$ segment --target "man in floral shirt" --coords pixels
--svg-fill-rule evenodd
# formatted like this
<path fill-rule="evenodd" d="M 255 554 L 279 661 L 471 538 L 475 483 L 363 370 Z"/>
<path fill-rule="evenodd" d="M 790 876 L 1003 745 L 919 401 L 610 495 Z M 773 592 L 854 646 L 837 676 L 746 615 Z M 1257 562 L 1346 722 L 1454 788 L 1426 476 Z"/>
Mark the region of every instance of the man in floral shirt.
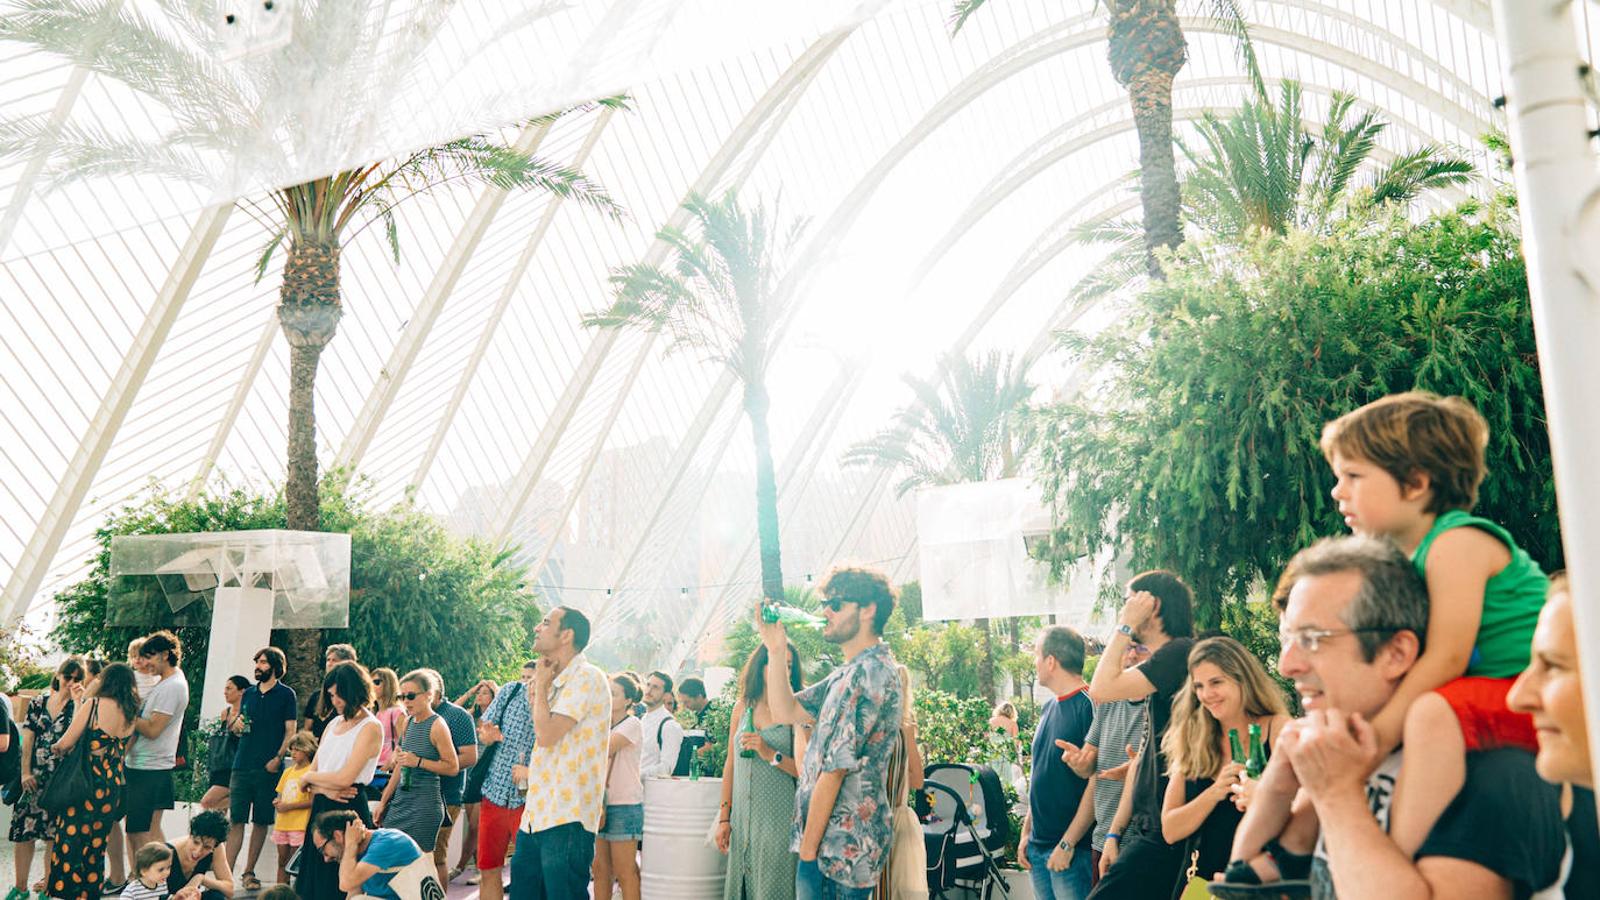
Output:
<path fill-rule="evenodd" d="M 824 639 L 840 645 L 847 661 L 821 682 L 794 694 L 787 681 L 787 637 L 782 625 L 765 623 L 758 603 L 755 621 L 768 652 L 766 695 L 777 722 L 814 726 L 801 769 L 796 798 L 796 822 L 791 850 L 798 853 L 795 900 L 863 900 L 873 895 L 892 843 L 891 804 L 886 785 L 890 760 L 901 725 L 903 698 L 895 660 L 880 638 L 893 609 L 896 596 L 887 578 L 876 570 L 842 567 L 831 572 L 818 588 L 823 599 Z"/>

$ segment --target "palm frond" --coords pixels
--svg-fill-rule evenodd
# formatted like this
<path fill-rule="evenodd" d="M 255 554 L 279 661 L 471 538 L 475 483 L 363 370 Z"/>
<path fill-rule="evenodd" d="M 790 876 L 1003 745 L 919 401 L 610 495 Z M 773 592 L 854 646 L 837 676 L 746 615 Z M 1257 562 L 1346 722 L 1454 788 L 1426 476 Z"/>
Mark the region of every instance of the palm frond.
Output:
<path fill-rule="evenodd" d="M 1426 145 L 1398 157 L 1388 166 L 1376 173 L 1371 189 L 1373 201 L 1380 204 L 1409 202 L 1425 191 L 1464 184 L 1471 180 L 1475 170 L 1468 160 L 1453 155 L 1438 145 Z"/>
<path fill-rule="evenodd" d="M 259 284 L 265 275 L 275 252 L 287 235 L 287 228 L 280 226 L 271 237 L 258 260 L 255 271 L 255 283 Z"/>
<path fill-rule="evenodd" d="M 988 0 L 957 0 L 953 7 L 949 16 L 949 26 L 952 37 L 959 33 L 971 16 L 986 4 Z"/>

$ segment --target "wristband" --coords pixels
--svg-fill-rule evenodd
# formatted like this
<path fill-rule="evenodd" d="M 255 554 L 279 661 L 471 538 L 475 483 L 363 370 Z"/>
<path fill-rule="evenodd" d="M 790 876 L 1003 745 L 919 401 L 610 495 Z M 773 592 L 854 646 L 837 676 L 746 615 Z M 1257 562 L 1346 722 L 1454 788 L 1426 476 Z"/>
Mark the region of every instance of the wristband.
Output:
<path fill-rule="evenodd" d="M 1105 836 L 1105 840 L 1117 840 L 1120 844 L 1120 834 L 1113 832 L 1108 832 Z"/>

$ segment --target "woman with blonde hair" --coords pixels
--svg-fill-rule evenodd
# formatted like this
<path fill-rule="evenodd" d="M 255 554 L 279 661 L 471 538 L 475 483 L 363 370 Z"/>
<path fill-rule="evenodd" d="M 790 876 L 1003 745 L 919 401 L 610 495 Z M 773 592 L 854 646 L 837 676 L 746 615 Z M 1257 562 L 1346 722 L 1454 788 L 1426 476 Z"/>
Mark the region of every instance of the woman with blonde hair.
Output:
<path fill-rule="evenodd" d="M 1223 636 L 1203 639 L 1194 645 L 1187 657 L 1191 688 L 1175 695 L 1170 722 L 1162 740 L 1162 750 L 1168 760 L 1170 777 L 1161 813 L 1162 837 L 1172 845 L 1192 841 L 1184 855 L 1188 874 L 1209 879 L 1226 868 L 1235 831 L 1243 814 L 1234 806 L 1231 790 L 1245 772 L 1245 762 L 1233 760 L 1229 731 L 1236 732 L 1247 753 L 1249 726 L 1259 726 L 1268 756 L 1272 742 L 1290 720 L 1283 694 L 1257 659 L 1237 640 Z"/>
<path fill-rule="evenodd" d="M 383 729 L 384 736 L 378 759 L 379 768 L 385 772 L 390 771 L 392 761 L 400 740 L 399 722 L 406 714 L 398 699 L 399 681 L 396 671 L 385 666 L 371 670 L 373 690 L 372 710 Z"/>
<path fill-rule="evenodd" d="M 926 852 L 921 824 L 909 803 L 910 792 L 923 789 L 924 782 L 923 761 L 917 742 L 917 726 L 913 690 L 908 669 L 903 665 L 897 665 L 904 700 L 902 725 L 890 758 L 886 787 L 891 804 L 892 839 L 887 860 L 874 893 L 875 900 L 924 900 L 928 897 Z"/>

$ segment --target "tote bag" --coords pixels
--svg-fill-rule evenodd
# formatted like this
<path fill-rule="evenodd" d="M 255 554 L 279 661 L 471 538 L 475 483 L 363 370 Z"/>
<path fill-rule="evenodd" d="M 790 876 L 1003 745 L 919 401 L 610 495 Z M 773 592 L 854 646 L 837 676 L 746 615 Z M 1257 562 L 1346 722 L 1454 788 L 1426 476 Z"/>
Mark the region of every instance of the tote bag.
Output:
<path fill-rule="evenodd" d="M 89 748 L 88 732 L 97 728 L 98 701 L 91 700 L 90 723 L 63 760 L 59 763 L 39 798 L 39 808 L 56 815 L 64 815 L 67 810 L 91 799 L 93 790 L 91 772 L 92 760 Z"/>

